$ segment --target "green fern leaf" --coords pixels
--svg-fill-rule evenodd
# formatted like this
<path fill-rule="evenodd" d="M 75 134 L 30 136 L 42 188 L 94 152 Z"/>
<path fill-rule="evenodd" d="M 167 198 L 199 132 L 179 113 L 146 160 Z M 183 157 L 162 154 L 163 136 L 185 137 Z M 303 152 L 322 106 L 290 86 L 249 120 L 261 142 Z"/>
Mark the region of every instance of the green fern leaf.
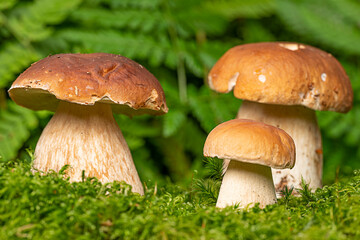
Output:
<path fill-rule="evenodd" d="M 55 24 L 62 22 L 67 15 L 72 11 L 80 4 L 81 0 L 38 0 L 30 3 L 24 3 L 19 7 L 15 8 L 9 15 L 8 22 L 9 28 L 20 38 L 32 41 L 37 41 L 42 40 L 49 36 L 54 31 L 46 25 Z"/>
<path fill-rule="evenodd" d="M 204 66 L 198 56 L 199 55 L 193 54 L 196 53 L 196 48 L 194 44 L 188 43 L 187 46 L 189 48 L 182 52 L 182 53 L 184 57 L 186 67 L 190 70 L 191 73 L 198 77 L 202 77 L 204 74 Z"/>
<path fill-rule="evenodd" d="M 163 117 L 164 121 L 163 126 L 163 135 L 166 137 L 172 136 L 174 134 L 181 128 L 184 123 L 186 119 L 186 113 L 183 111 L 179 109 L 175 109 L 177 110 L 171 110 Z"/>
<path fill-rule="evenodd" d="M 115 115 L 115 118 L 122 132 L 127 135 L 130 135 L 138 137 L 153 137 L 160 136 L 161 134 L 161 127 L 159 123 L 155 123 L 151 121 L 151 117 L 149 116 L 139 116 L 132 118 L 122 115 L 118 114 L 120 115 Z"/>
<path fill-rule="evenodd" d="M 231 93 L 227 94 L 219 94 L 211 92 L 207 87 L 202 87 L 200 91 L 196 92 L 191 87 L 189 90 L 189 103 L 191 107 L 193 113 L 199 121 L 201 125 L 206 132 L 210 132 L 214 127 L 222 122 L 235 118 L 237 110 L 240 106 L 240 100 L 236 99 Z"/>
<path fill-rule="evenodd" d="M 329 2 L 332 6 L 334 10 L 335 9 L 350 21 L 354 23 L 355 24 L 359 24 L 360 22 L 360 2 L 357 0 L 344 0 L 340 1 L 336 0 L 329 0 Z"/>
<path fill-rule="evenodd" d="M 214 0 L 210 1 L 207 1 L 205 5 L 206 9 L 210 9 L 210 10 L 218 12 L 230 19 L 238 18 L 242 17 L 243 18 L 259 18 L 264 16 L 268 16 L 274 12 L 275 2 L 274 0 L 233 0 L 229 1 L 223 0 Z"/>
<path fill-rule="evenodd" d="M 111 7 L 115 9 L 122 8 L 130 8 L 149 9 L 153 9 L 157 8 L 161 5 L 162 1 L 160 0 L 150 0 L 152 1 L 146 0 L 139 0 L 135 1 L 131 0 L 120 0 L 122 1 L 116 0 L 106 0 L 102 1 L 108 3 Z"/>
<path fill-rule="evenodd" d="M 58 32 L 57 37 L 83 46 L 85 51 L 94 52 L 109 52 L 123 55 L 132 59 L 148 60 L 149 57 L 152 58 L 159 56 L 156 62 L 157 66 L 163 58 L 163 63 L 172 69 L 176 69 L 177 59 L 175 53 L 171 50 L 172 46 L 168 40 L 164 38 L 158 39 L 146 35 L 127 33 L 121 33 L 111 30 L 98 32 L 84 31 L 72 29 L 67 29 Z M 154 51 L 157 55 L 152 55 Z"/>
<path fill-rule="evenodd" d="M 203 155 L 203 147 L 205 142 L 206 136 L 204 132 L 194 120 L 188 119 L 185 122 L 185 123 L 178 133 L 180 138 L 181 138 L 183 143 L 186 150 L 194 154 L 194 156 L 195 156 L 201 160 Z"/>
<path fill-rule="evenodd" d="M 217 124 L 215 118 L 216 117 L 211 108 L 208 102 L 209 98 L 193 97 L 192 94 L 189 94 L 189 104 L 191 108 L 193 113 L 198 121 L 199 121 L 201 126 L 206 132 L 210 132 Z M 190 90 L 189 93 L 191 92 Z"/>
<path fill-rule="evenodd" d="M 245 24 L 243 31 L 244 38 L 246 41 L 246 43 L 263 42 L 267 42 L 276 41 L 276 39 L 274 35 L 270 32 L 266 26 L 264 26 L 257 21 L 247 21 Z"/>
<path fill-rule="evenodd" d="M 96 8 L 82 8 L 71 13 L 70 19 L 75 22 L 80 23 L 85 26 L 93 28 L 95 27 L 110 28 L 116 28 L 130 30 L 135 31 L 139 31 L 148 33 L 154 31 L 166 31 L 166 22 L 163 21 L 163 16 L 160 11 L 151 11 L 147 9 L 143 10 L 135 9 L 131 9 L 111 10 Z"/>
<path fill-rule="evenodd" d="M 344 20 L 343 16 L 339 14 L 336 9 L 327 8 L 323 8 L 322 3 L 305 0 L 296 2 L 282 0 L 278 0 L 278 12 L 280 16 L 284 21 L 287 24 L 293 29 L 310 39 L 314 39 L 337 49 L 339 49 L 348 53 L 356 54 L 360 54 L 360 32 L 357 26 Z"/>
<path fill-rule="evenodd" d="M 200 32 L 204 32 L 208 35 L 217 35 L 222 34 L 226 30 L 227 20 L 223 15 L 219 14 L 218 9 L 207 9 L 204 15 L 204 4 L 206 1 L 181 1 L 173 1 L 169 8 L 168 17 L 169 24 L 167 25 L 174 27 L 178 32 L 180 37 L 187 38 L 191 36 L 196 36 L 196 34 Z"/>
<path fill-rule="evenodd" d="M 9 82 L 14 80 L 16 74 L 17 74 L 26 67 L 27 67 L 33 62 L 40 59 L 40 55 L 35 51 L 31 49 L 25 47 L 20 44 L 11 43 L 9 44 L 5 44 L 3 48 L 1 49 L 0 54 L 0 88 L 3 88 L 7 86 Z"/>
<path fill-rule="evenodd" d="M 177 180 L 183 180 L 187 174 L 189 174 L 190 165 L 190 161 L 189 157 L 186 153 L 184 147 L 183 142 L 179 140 L 176 136 L 165 138 L 158 138 L 151 140 L 156 146 L 159 151 L 161 151 L 164 157 L 164 163 L 169 170 L 171 175 Z"/>
<path fill-rule="evenodd" d="M 35 129 L 38 125 L 38 119 L 37 114 L 33 111 L 26 108 L 20 106 L 11 101 L 7 103 L 9 105 L 7 106 L 9 111 L 19 116 L 21 116 L 21 118 L 27 120 L 22 123 L 29 129 Z"/>
<path fill-rule="evenodd" d="M 0 153 L 3 160 L 9 160 L 15 158 L 19 149 L 22 147 L 25 142 L 30 136 L 30 130 L 38 126 L 38 122 L 36 118 L 34 113 L 30 110 L 20 107 L 11 102 L 8 103 L 9 107 L 8 110 L 1 110 L 0 115 Z"/>

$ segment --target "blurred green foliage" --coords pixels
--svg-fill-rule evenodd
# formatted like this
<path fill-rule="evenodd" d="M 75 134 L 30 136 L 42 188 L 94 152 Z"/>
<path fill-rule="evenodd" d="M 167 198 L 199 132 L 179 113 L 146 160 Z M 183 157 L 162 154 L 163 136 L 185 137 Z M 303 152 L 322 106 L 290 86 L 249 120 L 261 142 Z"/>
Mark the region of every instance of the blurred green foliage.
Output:
<path fill-rule="evenodd" d="M 218 94 L 209 90 L 205 80 L 208 71 L 221 55 L 232 46 L 251 42 L 274 41 L 295 41 L 313 45 L 331 53 L 340 60 L 350 77 L 354 90 L 355 99 L 352 111 L 345 115 L 331 112 L 319 112 L 318 117 L 323 135 L 324 151 L 324 176 L 325 184 L 334 181 L 336 174 L 349 175 L 354 168 L 360 168 L 360 151 L 358 145 L 360 138 L 360 97 L 358 93 L 360 88 L 360 3 L 356 0 L 300 0 L 294 1 L 274 0 L 110 0 L 0 0 L 0 155 L 3 161 L 26 157 L 26 148 L 34 149 L 38 138 L 52 114 L 47 112 L 33 112 L 13 104 L 6 94 L 13 80 L 33 62 L 51 54 L 75 52 L 85 53 L 96 52 L 106 52 L 123 55 L 141 63 L 157 77 L 164 88 L 170 113 L 160 117 L 141 116 L 132 119 L 122 116 L 115 116 L 131 149 L 134 160 L 142 180 L 152 179 L 162 183 L 169 177 L 174 181 L 191 181 L 194 170 L 203 176 L 202 149 L 207 133 L 219 123 L 234 118 L 241 101 L 228 94 Z"/>

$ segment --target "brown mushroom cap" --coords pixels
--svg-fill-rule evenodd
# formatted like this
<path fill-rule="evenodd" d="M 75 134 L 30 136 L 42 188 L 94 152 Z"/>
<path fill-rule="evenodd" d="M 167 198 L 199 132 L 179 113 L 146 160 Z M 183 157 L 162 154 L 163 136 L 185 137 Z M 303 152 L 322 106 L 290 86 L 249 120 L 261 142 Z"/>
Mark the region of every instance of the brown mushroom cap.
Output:
<path fill-rule="evenodd" d="M 125 57 L 118 55 L 102 53 L 93 53 L 91 54 L 59 54 L 47 57 L 35 63 L 20 75 L 14 82 L 9 91 L 10 97 L 19 105 L 35 110 L 48 110 L 55 111 L 57 107 L 59 100 L 85 105 L 93 105 L 97 102 L 111 104 L 114 112 L 130 115 L 137 115 L 147 113 L 157 115 L 163 114 L 168 111 L 163 90 L 157 79 L 141 65 Z"/>
<path fill-rule="evenodd" d="M 216 157 L 222 159 L 229 159 L 244 162 L 263 165 L 280 169 L 293 167 L 295 163 L 295 145 L 293 139 L 284 131 L 280 129 L 263 123 L 245 119 L 235 119 L 223 123 L 214 128 L 209 134 L 204 145 L 204 156 L 211 157 Z"/>
<path fill-rule="evenodd" d="M 283 42 L 270 42 L 266 43 L 260 43 L 248 44 L 237 46 L 227 51 L 219 60 L 210 71 L 208 80 L 210 88 L 216 91 L 224 93 L 231 91 L 234 87 L 234 93 L 235 97 L 246 100 L 272 104 L 289 105 L 302 105 L 315 110 L 326 110 L 342 112 L 346 112 L 351 109 L 353 100 L 353 93 L 349 79 L 340 63 L 331 55 L 317 48 L 302 44 Z"/>

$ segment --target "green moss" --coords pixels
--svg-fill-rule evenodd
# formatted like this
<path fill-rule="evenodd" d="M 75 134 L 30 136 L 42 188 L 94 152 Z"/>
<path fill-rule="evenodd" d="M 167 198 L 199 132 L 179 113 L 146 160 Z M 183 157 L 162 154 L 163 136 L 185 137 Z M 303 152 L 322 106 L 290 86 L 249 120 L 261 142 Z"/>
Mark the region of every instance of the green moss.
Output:
<path fill-rule="evenodd" d="M 102 185 L 95 179 L 86 179 L 82 182 L 76 183 L 69 183 L 61 174 L 51 173 L 45 176 L 30 171 L 29 165 L 23 164 L 8 164 L 3 163 L 0 167 L 0 239 L 147 239 L 352 239 L 360 239 L 360 175 L 357 171 L 353 177 L 345 182 L 337 183 L 312 193 L 307 191 L 302 193 L 302 197 L 296 198 L 291 195 L 279 200 L 278 204 L 270 206 L 263 210 L 256 207 L 244 212 L 230 207 L 222 210 L 217 209 L 202 196 L 188 188 L 173 185 L 169 183 L 166 187 L 161 187 L 151 183 L 147 183 L 145 196 L 141 196 L 131 193 L 130 187 L 121 183 Z"/>

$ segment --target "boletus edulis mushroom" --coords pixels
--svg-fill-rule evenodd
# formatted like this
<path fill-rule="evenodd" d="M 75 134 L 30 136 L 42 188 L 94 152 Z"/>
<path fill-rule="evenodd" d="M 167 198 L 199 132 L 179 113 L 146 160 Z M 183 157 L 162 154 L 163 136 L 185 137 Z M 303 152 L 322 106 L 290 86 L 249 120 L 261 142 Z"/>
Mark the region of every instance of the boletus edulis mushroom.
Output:
<path fill-rule="evenodd" d="M 69 164 L 70 168 L 67 173 L 71 181 L 80 181 L 84 170 L 86 176 L 97 177 L 101 182 L 124 181 L 132 186 L 132 191 L 143 194 L 143 187 L 132 159 L 131 153 L 119 127 L 113 117 L 113 113 L 119 113 L 131 116 L 143 114 L 161 115 L 168 111 L 163 90 L 157 79 L 141 65 L 123 56 L 103 53 L 94 53 L 92 54 L 59 54 L 47 57 L 33 64 L 16 79 L 9 90 L 10 97 L 19 105 L 35 110 L 48 110 L 56 112 L 43 131 L 37 144 L 35 151 L 34 169 L 40 170 L 44 172 L 51 170 L 59 171 L 64 165 Z"/>
<path fill-rule="evenodd" d="M 276 203 L 276 195 L 272 176 L 271 167 L 277 169 L 292 168 L 295 163 L 295 147 L 293 139 L 284 131 L 273 126 L 247 119 L 235 119 L 223 123 L 214 128 L 209 134 L 205 142 L 204 149 L 204 156 L 209 157 L 216 157 L 220 159 L 227 159 L 229 163 L 224 175 L 216 206 L 222 208 L 238 204 L 240 208 L 251 207 L 256 203 L 259 203 L 259 207 L 263 208 L 267 205 Z"/>
<path fill-rule="evenodd" d="M 294 168 L 282 170 L 273 169 L 274 182 L 279 197 L 284 187 L 293 188 L 301 188 L 302 179 L 313 189 L 322 187 L 322 176 L 323 160 L 321 136 L 314 110 L 326 111 L 334 111 L 345 113 L 351 109 L 353 100 L 353 93 L 349 79 L 341 64 L 332 55 L 314 47 L 298 43 L 284 42 L 266 42 L 240 45 L 228 50 L 211 69 L 208 78 L 209 87 L 217 92 L 226 93 L 233 90 L 235 98 L 244 99 L 236 118 L 245 118 L 257 120 L 280 128 L 286 131 L 295 141 L 297 156 L 297 160 Z"/>

